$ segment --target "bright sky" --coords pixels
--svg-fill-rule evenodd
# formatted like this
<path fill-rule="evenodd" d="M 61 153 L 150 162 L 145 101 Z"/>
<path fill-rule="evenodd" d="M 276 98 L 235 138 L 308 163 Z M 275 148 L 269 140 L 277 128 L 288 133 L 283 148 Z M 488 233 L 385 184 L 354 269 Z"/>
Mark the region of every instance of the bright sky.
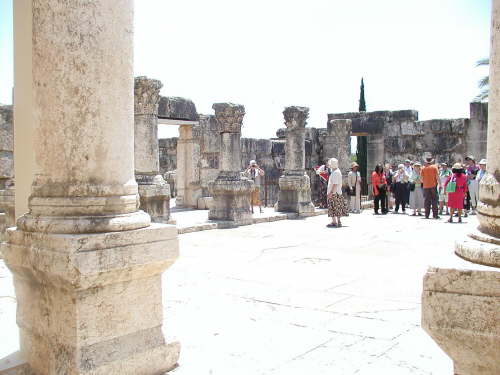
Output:
<path fill-rule="evenodd" d="M 229 101 L 245 105 L 243 136 L 265 138 L 274 136 L 276 129 L 283 126 L 282 108 L 291 105 L 310 106 L 309 126 L 326 127 L 326 113 L 358 110 L 359 85 L 362 75 L 365 80 L 367 111 L 382 110 L 417 109 L 421 119 L 469 117 L 469 103 L 478 92 L 477 82 L 488 70 L 475 67 L 475 61 L 489 55 L 490 0 L 209 0 L 136 0 L 135 5 L 135 74 L 160 79 L 163 83 L 162 95 L 188 97 L 194 101 L 200 113 L 213 113 L 211 103 Z M 11 0 L 0 0 L 0 103 L 10 103 L 12 82 L 12 45 Z M 162 129 L 160 136 L 171 135 Z"/>

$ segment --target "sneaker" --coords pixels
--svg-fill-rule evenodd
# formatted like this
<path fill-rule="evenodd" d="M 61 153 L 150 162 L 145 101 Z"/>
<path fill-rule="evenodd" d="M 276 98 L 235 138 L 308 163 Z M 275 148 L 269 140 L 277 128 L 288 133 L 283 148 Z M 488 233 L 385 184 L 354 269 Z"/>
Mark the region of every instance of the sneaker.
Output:
<path fill-rule="evenodd" d="M 441 219 L 441 217 L 440 216 L 437 216 L 433 217 L 433 219 Z"/>

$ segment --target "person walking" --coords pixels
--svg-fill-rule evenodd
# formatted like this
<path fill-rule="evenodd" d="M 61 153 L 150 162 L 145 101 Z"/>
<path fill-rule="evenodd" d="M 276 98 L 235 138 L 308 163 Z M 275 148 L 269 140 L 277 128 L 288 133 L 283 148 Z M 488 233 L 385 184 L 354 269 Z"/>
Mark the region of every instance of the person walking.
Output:
<path fill-rule="evenodd" d="M 342 227 L 341 218 L 343 216 L 348 216 L 348 210 L 346 202 L 342 194 L 342 174 L 338 166 L 338 160 L 335 158 L 331 158 L 328 163 L 331 171 L 329 178 L 327 190 L 328 214 L 332 221 L 326 227 Z"/>
<path fill-rule="evenodd" d="M 371 176 L 373 193 L 374 199 L 374 207 L 375 215 L 379 214 L 379 208 L 381 205 L 381 210 L 382 214 L 387 214 L 388 210 L 387 211 L 386 200 L 387 184 L 383 170 L 382 166 L 379 164 L 377 164 L 374 171 L 373 171 Z"/>
<path fill-rule="evenodd" d="M 439 174 L 438 167 L 434 163 L 433 157 L 427 157 L 424 166 L 421 171 L 423 187 L 424 199 L 425 218 L 429 219 L 431 208 L 432 208 L 433 219 L 439 219 L 438 212 L 438 196 Z"/>
<path fill-rule="evenodd" d="M 359 170 L 358 172 L 359 166 L 355 161 L 351 165 L 351 170 L 348 174 L 347 180 L 349 188 L 350 206 L 350 211 L 353 213 L 361 213 L 361 176 Z"/>
<path fill-rule="evenodd" d="M 444 209 L 447 216 L 449 213 L 447 203 L 448 197 L 445 191 L 444 186 L 447 180 L 452 174 L 451 170 L 448 167 L 447 163 L 441 163 L 441 167 L 439 173 L 439 210 L 439 214 L 443 216 Z"/>
<path fill-rule="evenodd" d="M 415 162 L 413 166 L 412 172 L 409 178 L 410 202 L 410 206 L 413 210 L 412 216 L 422 215 L 421 211 L 423 207 L 424 203 L 423 191 L 422 187 L 421 166 L 420 162 Z"/>
<path fill-rule="evenodd" d="M 466 174 L 464 169 L 460 163 L 454 163 L 452 170 L 453 175 L 449 176 L 445 183 L 445 190 L 448 194 L 448 206 L 450 210 L 450 217 L 448 221 L 449 223 L 453 223 L 453 215 L 456 209 L 458 212 L 458 222 L 461 223 L 462 221 L 462 211 L 464 207 L 464 198 L 466 194 L 467 190 L 467 179 Z"/>
<path fill-rule="evenodd" d="M 393 188 L 395 199 L 395 207 L 394 214 L 398 214 L 399 209 L 400 205 L 403 213 L 405 213 L 406 205 L 406 193 L 408 189 L 408 181 L 409 177 L 404 168 L 404 164 L 399 164 L 396 172 L 393 177 Z"/>
<path fill-rule="evenodd" d="M 254 189 L 251 194 L 251 212 L 254 213 L 254 206 L 258 206 L 261 214 L 263 211 L 262 206 L 260 198 L 260 193 L 261 183 L 262 178 L 265 174 L 264 170 L 258 166 L 255 160 L 251 160 L 248 167 L 244 172 L 246 176 L 254 182 Z"/>

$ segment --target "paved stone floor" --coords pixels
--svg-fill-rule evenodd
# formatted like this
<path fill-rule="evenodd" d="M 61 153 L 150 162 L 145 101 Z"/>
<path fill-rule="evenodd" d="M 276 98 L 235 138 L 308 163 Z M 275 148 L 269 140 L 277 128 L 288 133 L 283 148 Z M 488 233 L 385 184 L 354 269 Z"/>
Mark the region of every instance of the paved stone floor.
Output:
<path fill-rule="evenodd" d="M 467 267 L 467 263 L 452 255 L 454 240 L 478 224 L 475 217 L 468 218 L 464 224 L 447 224 L 444 219 L 437 221 L 401 215 L 374 216 L 371 211 L 345 218 L 343 228 L 326 229 L 327 216 L 320 216 L 299 220 L 278 221 L 231 229 L 221 229 L 180 235 L 181 254 L 178 260 L 164 275 L 165 333 L 169 341 L 177 340 L 182 343 L 181 357 L 174 375 L 295 374 L 319 375 L 326 374 L 452 374 L 452 362 L 420 328 L 420 299 L 423 276 L 429 264 L 455 263 L 459 267 Z M 18 349 L 18 341 L 15 324 L 15 301 L 10 274 L 0 260 L 0 358 Z"/>

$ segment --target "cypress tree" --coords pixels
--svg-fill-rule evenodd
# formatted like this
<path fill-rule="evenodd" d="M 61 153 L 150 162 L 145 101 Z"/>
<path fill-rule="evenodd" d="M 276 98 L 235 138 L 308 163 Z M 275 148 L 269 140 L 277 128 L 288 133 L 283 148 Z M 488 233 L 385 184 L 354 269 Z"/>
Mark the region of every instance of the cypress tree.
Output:
<path fill-rule="evenodd" d="M 367 136 L 357 136 L 357 143 L 356 158 L 359 165 L 359 169 L 361 177 L 363 182 L 362 187 L 362 193 L 367 194 L 366 188 L 367 184 Z M 364 94 L 364 81 L 362 77 L 361 81 L 359 103 L 359 112 L 366 112 L 366 104 Z"/>
<path fill-rule="evenodd" d="M 366 104 L 364 94 L 364 81 L 362 77 L 361 82 L 360 91 L 359 108 L 359 112 L 366 112 Z"/>

